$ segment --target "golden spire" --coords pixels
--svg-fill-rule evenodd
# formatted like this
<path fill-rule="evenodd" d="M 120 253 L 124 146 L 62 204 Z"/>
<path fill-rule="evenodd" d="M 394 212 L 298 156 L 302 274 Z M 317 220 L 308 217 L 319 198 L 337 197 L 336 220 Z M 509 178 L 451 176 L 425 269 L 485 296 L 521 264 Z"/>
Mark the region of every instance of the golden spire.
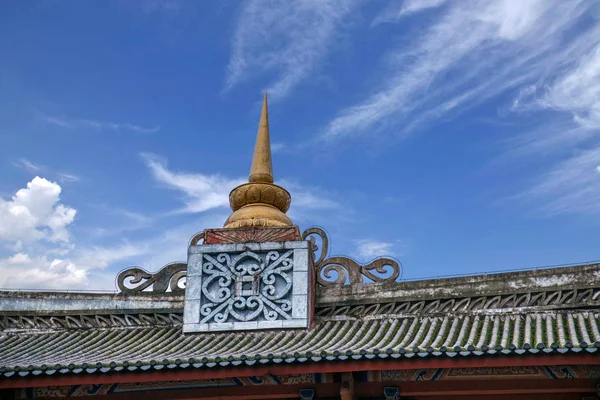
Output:
<path fill-rule="evenodd" d="M 253 158 L 249 178 L 249 182 L 273 183 L 274 181 L 272 167 L 270 140 L 269 130 L 268 111 L 267 93 L 265 91 L 261 115 L 257 135 Z"/>
<path fill-rule="evenodd" d="M 231 209 L 235 212 L 225 222 L 224 228 L 233 228 L 259 226 L 267 227 L 272 226 L 291 226 L 292 222 L 286 214 L 291 202 L 291 195 L 283 188 L 274 184 L 270 143 L 267 96 L 266 91 L 265 93 L 249 178 L 249 183 L 243 184 L 232 190 L 229 197 Z"/>

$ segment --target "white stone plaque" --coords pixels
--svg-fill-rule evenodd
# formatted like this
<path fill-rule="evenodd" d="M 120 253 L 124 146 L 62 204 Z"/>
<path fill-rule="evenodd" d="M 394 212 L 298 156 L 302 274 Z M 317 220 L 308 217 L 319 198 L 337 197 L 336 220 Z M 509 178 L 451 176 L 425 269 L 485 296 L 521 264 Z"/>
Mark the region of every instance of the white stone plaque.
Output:
<path fill-rule="evenodd" d="M 184 310 L 184 332 L 205 332 L 289 328 L 304 328 L 308 327 L 309 292 L 310 284 L 308 246 L 308 241 L 290 241 L 286 242 L 198 245 L 189 247 Z"/>

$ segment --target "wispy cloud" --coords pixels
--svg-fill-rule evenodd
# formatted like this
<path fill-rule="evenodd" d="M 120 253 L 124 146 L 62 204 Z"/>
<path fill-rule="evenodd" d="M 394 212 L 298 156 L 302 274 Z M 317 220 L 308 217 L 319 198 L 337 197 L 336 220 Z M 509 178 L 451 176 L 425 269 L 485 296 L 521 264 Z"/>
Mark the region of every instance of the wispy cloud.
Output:
<path fill-rule="evenodd" d="M 592 130 L 600 130 L 600 39 L 597 39 L 594 47 L 577 62 L 568 69 L 548 86 L 540 87 L 540 85 L 524 89 L 530 97 L 542 91 L 541 97 L 534 99 L 533 103 L 541 108 L 570 114 L 573 118 L 573 122 L 585 129 Z M 519 95 L 523 98 L 523 92 Z"/>
<path fill-rule="evenodd" d="M 390 2 L 387 7 L 382 10 L 373 20 L 372 25 L 376 25 L 385 22 L 396 22 L 400 19 L 406 16 L 427 10 L 436 8 L 441 6 L 448 1 L 446 0 L 407 0 L 401 1 Z"/>
<path fill-rule="evenodd" d="M 273 154 L 279 153 L 283 153 L 289 150 L 287 145 L 284 143 L 272 143 L 271 146 L 271 150 Z"/>
<path fill-rule="evenodd" d="M 184 207 L 178 212 L 193 213 L 202 212 L 216 208 L 223 207 L 229 206 L 228 194 L 236 186 L 244 182 L 242 178 L 234 179 L 226 178 L 220 175 L 208 175 L 197 173 L 174 172 L 168 169 L 165 161 L 156 155 L 149 153 L 142 153 L 142 157 L 152 172 L 155 179 L 160 183 L 183 194 Z"/>
<path fill-rule="evenodd" d="M 331 140 L 354 136 L 379 133 L 385 129 L 403 135 L 425 124 L 431 124 L 450 114 L 473 106 L 510 89 L 535 82 L 579 58 L 598 42 L 600 30 L 597 25 L 575 33 L 571 30 L 595 3 L 590 1 L 535 0 L 522 2 L 507 0 L 494 1 L 472 0 L 447 3 L 444 8 L 439 8 L 438 17 L 412 41 L 407 41 L 386 55 L 389 65 L 388 72 L 384 74 L 377 90 L 368 94 L 363 101 L 344 109 L 327 124 L 322 134 L 322 139 Z M 439 5 L 436 1 L 419 4 Z M 401 16 L 409 15 L 405 11 Z"/>
<path fill-rule="evenodd" d="M 550 169 L 547 173 L 543 174 L 533 187 L 523 192 L 517 199 L 531 205 L 546 215 L 575 214 L 600 215 L 600 165 L 600 146 L 596 146 L 588 150 L 583 151 L 565 159 Z"/>
<path fill-rule="evenodd" d="M 80 177 L 77 176 L 72 174 L 62 173 L 58 173 L 59 181 L 64 182 L 78 182 L 81 180 Z"/>
<path fill-rule="evenodd" d="M 40 113 L 40 117 L 44 122 L 64 128 L 72 130 L 91 130 L 100 132 L 101 131 L 126 132 L 126 131 L 143 134 L 154 133 L 160 131 L 160 126 L 150 127 L 146 127 L 126 122 L 127 123 L 117 123 L 86 119 L 67 118 L 65 117 L 53 116 Z"/>
<path fill-rule="evenodd" d="M 284 187 L 292 194 L 294 206 L 310 210 L 311 209 L 334 209 L 339 207 L 340 205 L 337 201 L 333 200 L 331 194 L 326 191 L 325 189 L 312 186 L 306 186 L 294 180 L 282 179 L 276 183 Z"/>
<path fill-rule="evenodd" d="M 66 183 L 79 182 L 81 178 L 73 174 L 67 173 L 57 172 L 46 166 L 36 164 L 24 158 L 20 158 L 20 159 L 12 161 L 13 165 L 26 171 L 32 174 L 39 175 L 43 173 L 48 174 L 46 175 L 54 176 L 56 180 L 62 183 Z"/>
<path fill-rule="evenodd" d="M 229 207 L 229 194 L 232 189 L 248 180 L 241 178 L 229 178 L 219 175 L 208 175 L 199 173 L 177 172 L 168 169 L 166 161 L 153 154 L 143 153 L 142 157 L 158 182 L 169 188 L 177 191 L 183 195 L 182 200 L 185 206 L 176 212 L 197 213 L 222 208 Z M 320 210 L 326 210 L 339 209 L 339 203 L 324 189 L 303 185 L 293 180 L 282 179 L 275 182 L 286 188 L 292 196 L 292 207 L 288 213 L 292 219 L 305 220 L 308 213 L 313 213 Z"/>
<path fill-rule="evenodd" d="M 12 164 L 20 168 L 32 173 L 37 173 L 43 169 L 39 166 L 35 164 L 24 158 L 22 158 L 12 162 Z"/>
<path fill-rule="evenodd" d="M 149 251 L 148 244 L 142 243 L 137 243 L 133 244 L 126 242 L 110 246 L 99 246 L 85 247 L 72 253 L 73 262 L 77 265 L 87 270 L 96 269 L 104 269 L 115 262 L 129 259 L 133 257 L 144 255 Z"/>
<path fill-rule="evenodd" d="M 587 44 L 592 47 L 582 55 L 574 59 L 553 76 L 544 80 L 523 88 L 514 99 L 511 110 L 529 116 L 541 111 L 546 113 L 546 117 L 533 129 L 512 142 L 513 146 L 510 150 L 510 154 L 518 156 L 551 155 L 554 162 L 546 168 L 546 172 L 539 175 L 530 187 L 514 198 L 519 200 L 545 215 L 575 214 L 600 215 L 600 206 L 596 200 L 600 197 L 600 174 L 598 169 L 600 159 L 600 39 L 596 38 L 594 42 Z"/>
<path fill-rule="evenodd" d="M 422 33 L 411 35 L 410 30 L 397 47 L 386 54 L 387 72 L 382 74 L 378 86 L 358 103 L 342 109 L 322 130 L 320 138 L 326 141 L 335 141 L 350 137 L 385 135 L 402 137 L 490 100 L 506 99 L 507 92 L 515 96 L 511 104 L 501 107 L 500 117 L 526 117 L 530 124 L 508 130 L 504 144 L 510 147 L 510 157 L 536 154 L 545 165 L 545 171 L 537 176 L 528 176 L 529 187 L 514 197 L 549 215 L 569 213 L 600 213 L 590 198 L 600 193 L 600 182 L 596 168 L 600 145 L 600 26 L 597 18 L 589 18 L 598 13 L 598 3 L 591 1 L 532 0 L 519 2 L 508 0 L 489 1 L 471 0 L 453 2 L 428 0 L 399 2 L 389 5 L 373 20 L 374 30 L 380 22 L 401 23 L 416 12 L 430 12 L 419 27 Z"/>
<path fill-rule="evenodd" d="M 359 0 L 308 0 L 292 1 L 252 0 L 243 3 L 231 45 L 231 55 L 226 78 L 226 90 L 229 90 L 251 76 L 271 72 L 277 75 L 267 86 L 272 98 L 280 98 L 285 96 L 300 82 L 306 79 L 320 64 L 328 53 L 335 45 L 336 39 L 347 21 L 348 16 L 361 4 Z"/>
<path fill-rule="evenodd" d="M 121 235 L 126 232 L 138 231 L 152 226 L 161 216 L 157 217 L 153 216 L 153 217 L 137 212 L 111 206 L 101 204 L 94 206 L 100 209 L 109 217 L 105 223 L 107 225 L 98 226 L 92 229 L 91 232 L 95 237 L 116 237 Z"/>

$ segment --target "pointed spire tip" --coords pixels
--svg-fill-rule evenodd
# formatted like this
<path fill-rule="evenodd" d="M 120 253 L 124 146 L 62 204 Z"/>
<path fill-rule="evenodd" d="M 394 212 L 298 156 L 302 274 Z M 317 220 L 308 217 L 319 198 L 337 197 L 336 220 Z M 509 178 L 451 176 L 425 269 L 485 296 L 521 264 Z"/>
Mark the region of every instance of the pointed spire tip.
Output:
<path fill-rule="evenodd" d="M 267 93 L 265 90 L 262 110 L 257 135 L 249 179 L 249 182 L 254 182 L 273 183 L 274 179 L 273 177 L 271 152 L 268 113 L 268 104 Z"/>

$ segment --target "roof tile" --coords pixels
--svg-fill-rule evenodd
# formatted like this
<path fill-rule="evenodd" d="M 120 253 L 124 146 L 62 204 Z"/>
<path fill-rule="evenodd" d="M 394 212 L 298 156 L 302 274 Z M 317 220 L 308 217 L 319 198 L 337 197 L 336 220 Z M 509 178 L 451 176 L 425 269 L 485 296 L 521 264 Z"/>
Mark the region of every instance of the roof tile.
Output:
<path fill-rule="evenodd" d="M 363 357 L 400 357 L 479 354 L 532 353 L 559 351 L 595 351 L 600 345 L 600 335 L 598 327 L 599 314 L 586 311 L 567 311 L 530 314 L 514 314 L 478 316 L 447 316 L 398 317 L 363 319 L 319 319 L 312 330 L 258 331 L 232 334 L 226 333 L 183 334 L 180 323 L 167 326 L 121 326 L 110 329 L 71 328 L 63 330 L 25 330 L 13 332 L 4 331 L 0 337 L 0 370 L 5 376 L 26 375 L 30 373 L 101 372 L 126 369 L 130 370 L 169 367 L 184 368 L 278 362 L 315 362 L 333 359 L 359 359 Z"/>

